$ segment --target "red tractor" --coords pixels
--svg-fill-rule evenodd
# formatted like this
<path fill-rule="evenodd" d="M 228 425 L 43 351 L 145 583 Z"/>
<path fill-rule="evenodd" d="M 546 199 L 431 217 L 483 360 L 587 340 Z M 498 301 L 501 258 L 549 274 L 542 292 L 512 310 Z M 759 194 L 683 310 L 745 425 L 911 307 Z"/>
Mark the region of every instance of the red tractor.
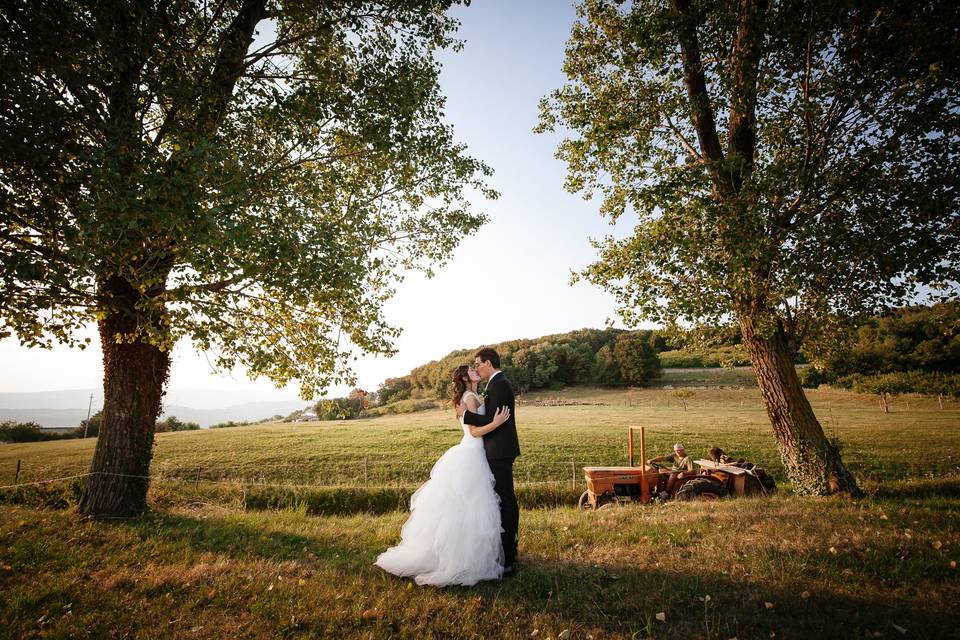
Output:
<path fill-rule="evenodd" d="M 630 467 L 583 467 L 588 488 L 579 498 L 580 509 L 596 509 L 628 502 L 646 503 L 656 498 L 665 497 L 678 500 L 711 499 L 733 496 L 772 494 L 775 490 L 774 479 L 751 463 L 740 461 L 726 464 L 709 460 L 697 460 L 695 464 L 701 469 L 694 474 L 678 479 L 668 496 L 664 496 L 671 471 L 654 464 L 645 464 L 641 467 L 634 466 L 634 431 L 640 431 L 640 458 L 646 460 L 644 427 L 629 427 L 629 451 Z"/>

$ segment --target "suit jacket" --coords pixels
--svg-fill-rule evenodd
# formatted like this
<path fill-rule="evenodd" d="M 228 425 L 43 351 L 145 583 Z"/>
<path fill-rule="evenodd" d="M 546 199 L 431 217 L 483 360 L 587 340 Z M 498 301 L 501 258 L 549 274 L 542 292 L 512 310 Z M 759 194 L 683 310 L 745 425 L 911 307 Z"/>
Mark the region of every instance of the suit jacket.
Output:
<path fill-rule="evenodd" d="M 485 415 L 481 415 L 468 411 L 464 415 L 464 422 L 469 425 L 482 427 L 490 423 L 497 408 L 505 406 L 510 409 L 510 418 L 498 428 L 483 437 L 485 453 L 488 459 L 514 459 L 520 455 L 515 419 L 515 398 L 512 386 L 502 372 L 491 379 L 486 388 Z"/>

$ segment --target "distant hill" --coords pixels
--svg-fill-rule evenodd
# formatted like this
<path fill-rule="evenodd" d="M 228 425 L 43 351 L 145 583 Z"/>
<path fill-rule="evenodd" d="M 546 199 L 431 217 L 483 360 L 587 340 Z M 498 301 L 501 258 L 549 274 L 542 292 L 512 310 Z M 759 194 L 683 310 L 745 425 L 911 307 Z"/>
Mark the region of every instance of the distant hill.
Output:
<path fill-rule="evenodd" d="M 162 417 L 175 416 L 182 420 L 196 422 L 205 427 L 219 422 L 234 421 L 255 421 L 278 414 L 286 415 L 307 405 L 302 400 L 260 401 L 238 401 L 250 397 L 250 392 L 214 391 L 173 391 L 168 394 L 172 401 L 184 400 L 205 406 L 197 407 L 184 404 L 165 404 Z M 75 426 L 86 417 L 91 393 L 93 393 L 93 413 L 102 408 L 102 391 L 89 389 L 36 392 L 0 392 L 0 420 L 32 421 L 44 426 Z"/>
<path fill-rule="evenodd" d="M 516 339 L 491 345 L 501 357 L 501 368 L 520 393 L 541 389 L 558 390 L 568 385 L 591 384 L 603 386 L 640 386 L 648 384 L 660 374 L 660 364 L 657 352 L 669 347 L 663 336 L 652 330 L 629 331 L 611 328 L 603 329 L 586 328 L 561 334 L 553 334 L 530 339 Z M 442 358 L 417 367 L 406 376 L 387 379 L 378 390 L 379 402 L 384 403 L 411 398 L 448 398 L 451 386 L 451 375 L 457 366 L 473 362 L 478 347 L 451 352 Z"/>

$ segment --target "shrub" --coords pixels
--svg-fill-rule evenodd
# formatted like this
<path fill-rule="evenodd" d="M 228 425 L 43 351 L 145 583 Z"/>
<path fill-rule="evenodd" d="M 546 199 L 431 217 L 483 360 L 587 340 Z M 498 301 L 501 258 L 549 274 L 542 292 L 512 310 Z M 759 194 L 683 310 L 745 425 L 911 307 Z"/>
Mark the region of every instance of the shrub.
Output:
<path fill-rule="evenodd" d="M 799 372 L 799 376 L 801 384 L 804 388 L 816 388 L 823 384 L 832 384 L 836 381 L 836 376 L 822 371 L 814 366 L 807 366 Z"/>
<path fill-rule="evenodd" d="M 185 422 L 180 420 L 174 416 L 170 416 L 164 420 L 156 422 L 156 426 L 155 430 L 157 433 L 166 432 L 184 431 L 195 430 L 199 430 L 200 428 L 199 424 L 194 422 Z"/>
<path fill-rule="evenodd" d="M 212 429 L 228 428 L 244 426 L 248 426 L 254 423 L 246 422 L 242 422 L 228 421 L 226 422 L 218 423 L 210 426 L 209 428 Z M 274 419 L 282 419 L 282 416 L 275 416 Z"/>
<path fill-rule="evenodd" d="M 333 420 L 350 419 L 358 417 L 364 410 L 364 398 L 360 396 L 355 395 L 348 398 L 336 398 L 319 401 L 315 406 L 314 410 L 319 420 L 324 421 Z"/>
<path fill-rule="evenodd" d="M 434 400 L 424 399 L 406 399 L 370 408 L 364 414 L 369 417 L 375 417 L 385 415 L 403 414 L 436 409 L 442 406 L 450 407 L 449 403 L 442 403 Z"/>
<path fill-rule="evenodd" d="M 377 395 L 381 404 L 387 404 L 401 400 L 407 399 L 411 396 L 412 382 L 407 378 L 388 378 L 377 391 Z"/>
<path fill-rule="evenodd" d="M 690 349 L 666 351 L 659 354 L 661 365 L 666 368 L 712 368 L 742 366 L 749 366 L 751 363 L 745 347 L 741 344 L 736 345 L 725 345 L 707 349 Z"/>
<path fill-rule="evenodd" d="M 659 354 L 662 367 L 667 368 L 705 368 L 704 360 L 702 356 L 685 350 L 673 350 L 671 351 L 664 351 Z"/>

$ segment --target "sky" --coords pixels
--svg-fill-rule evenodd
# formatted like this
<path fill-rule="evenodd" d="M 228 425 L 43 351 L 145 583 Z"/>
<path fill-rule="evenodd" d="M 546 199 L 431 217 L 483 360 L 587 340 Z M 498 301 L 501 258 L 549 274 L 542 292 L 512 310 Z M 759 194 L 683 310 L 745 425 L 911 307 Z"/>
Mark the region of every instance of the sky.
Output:
<path fill-rule="evenodd" d="M 474 0 L 469 7 L 457 7 L 453 14 L 462 21 L 458 36 L 466 42 L 461 52 L 441 52 L 441 86 L 447 98 L 446 120 L 454 126 L 456 138 L 467 145 L 470 154 L 494 168 L 491 184 L 502 195 L 497 201 L 475 203 L 491 220 L 475 234 L 464 239 L 443 268 L 431 280 L 418 273 L 408 275 L 386 307 L 387 320 L 403 329 L 393 358 L 362 356 L 355 366 L 360 388 L 375 389 L 385 378 L 406 375 L 412 368 L 456 350 L 518 338 L 529 338 L 587 327 L 604 327 L 609 318 L 618 327 L 612 296 L 586 283 L 569 285 L 571 271 L 582 269 L 596 257 L 588 238 L 624 234 L 624 222 L 614 229 L 598 214 L 599 200 L 587 201 L 563 189 L 566 165 L 553 157 L 560 135 L 534 135 L 539 99 L 563 84 L 562 66 L 565 42 L 575 18 L 573 4 L 564 0 Z M 21 348 L 15 339 L 0 340 L 0 392 L 98 388 L 102 382 L 102 365 L 96 330 L 88 331 L 95 347 L 83 351 L 61 347 L 49 351 Z M 266 379 L 250 382 L 243 371 L 213 372 L 211 355 L 195 352 L 188 342 L 175 346 L 167 402 L 180 394 L 205 389 L 234 392 L 252 401 L 296 399 L 297 385 L 278 390 Z M 496 297 L 488 296 L 486 282 L 496 283 Z M 327 395 L 343 395 L 347 388 L 333 388 Z"/>

